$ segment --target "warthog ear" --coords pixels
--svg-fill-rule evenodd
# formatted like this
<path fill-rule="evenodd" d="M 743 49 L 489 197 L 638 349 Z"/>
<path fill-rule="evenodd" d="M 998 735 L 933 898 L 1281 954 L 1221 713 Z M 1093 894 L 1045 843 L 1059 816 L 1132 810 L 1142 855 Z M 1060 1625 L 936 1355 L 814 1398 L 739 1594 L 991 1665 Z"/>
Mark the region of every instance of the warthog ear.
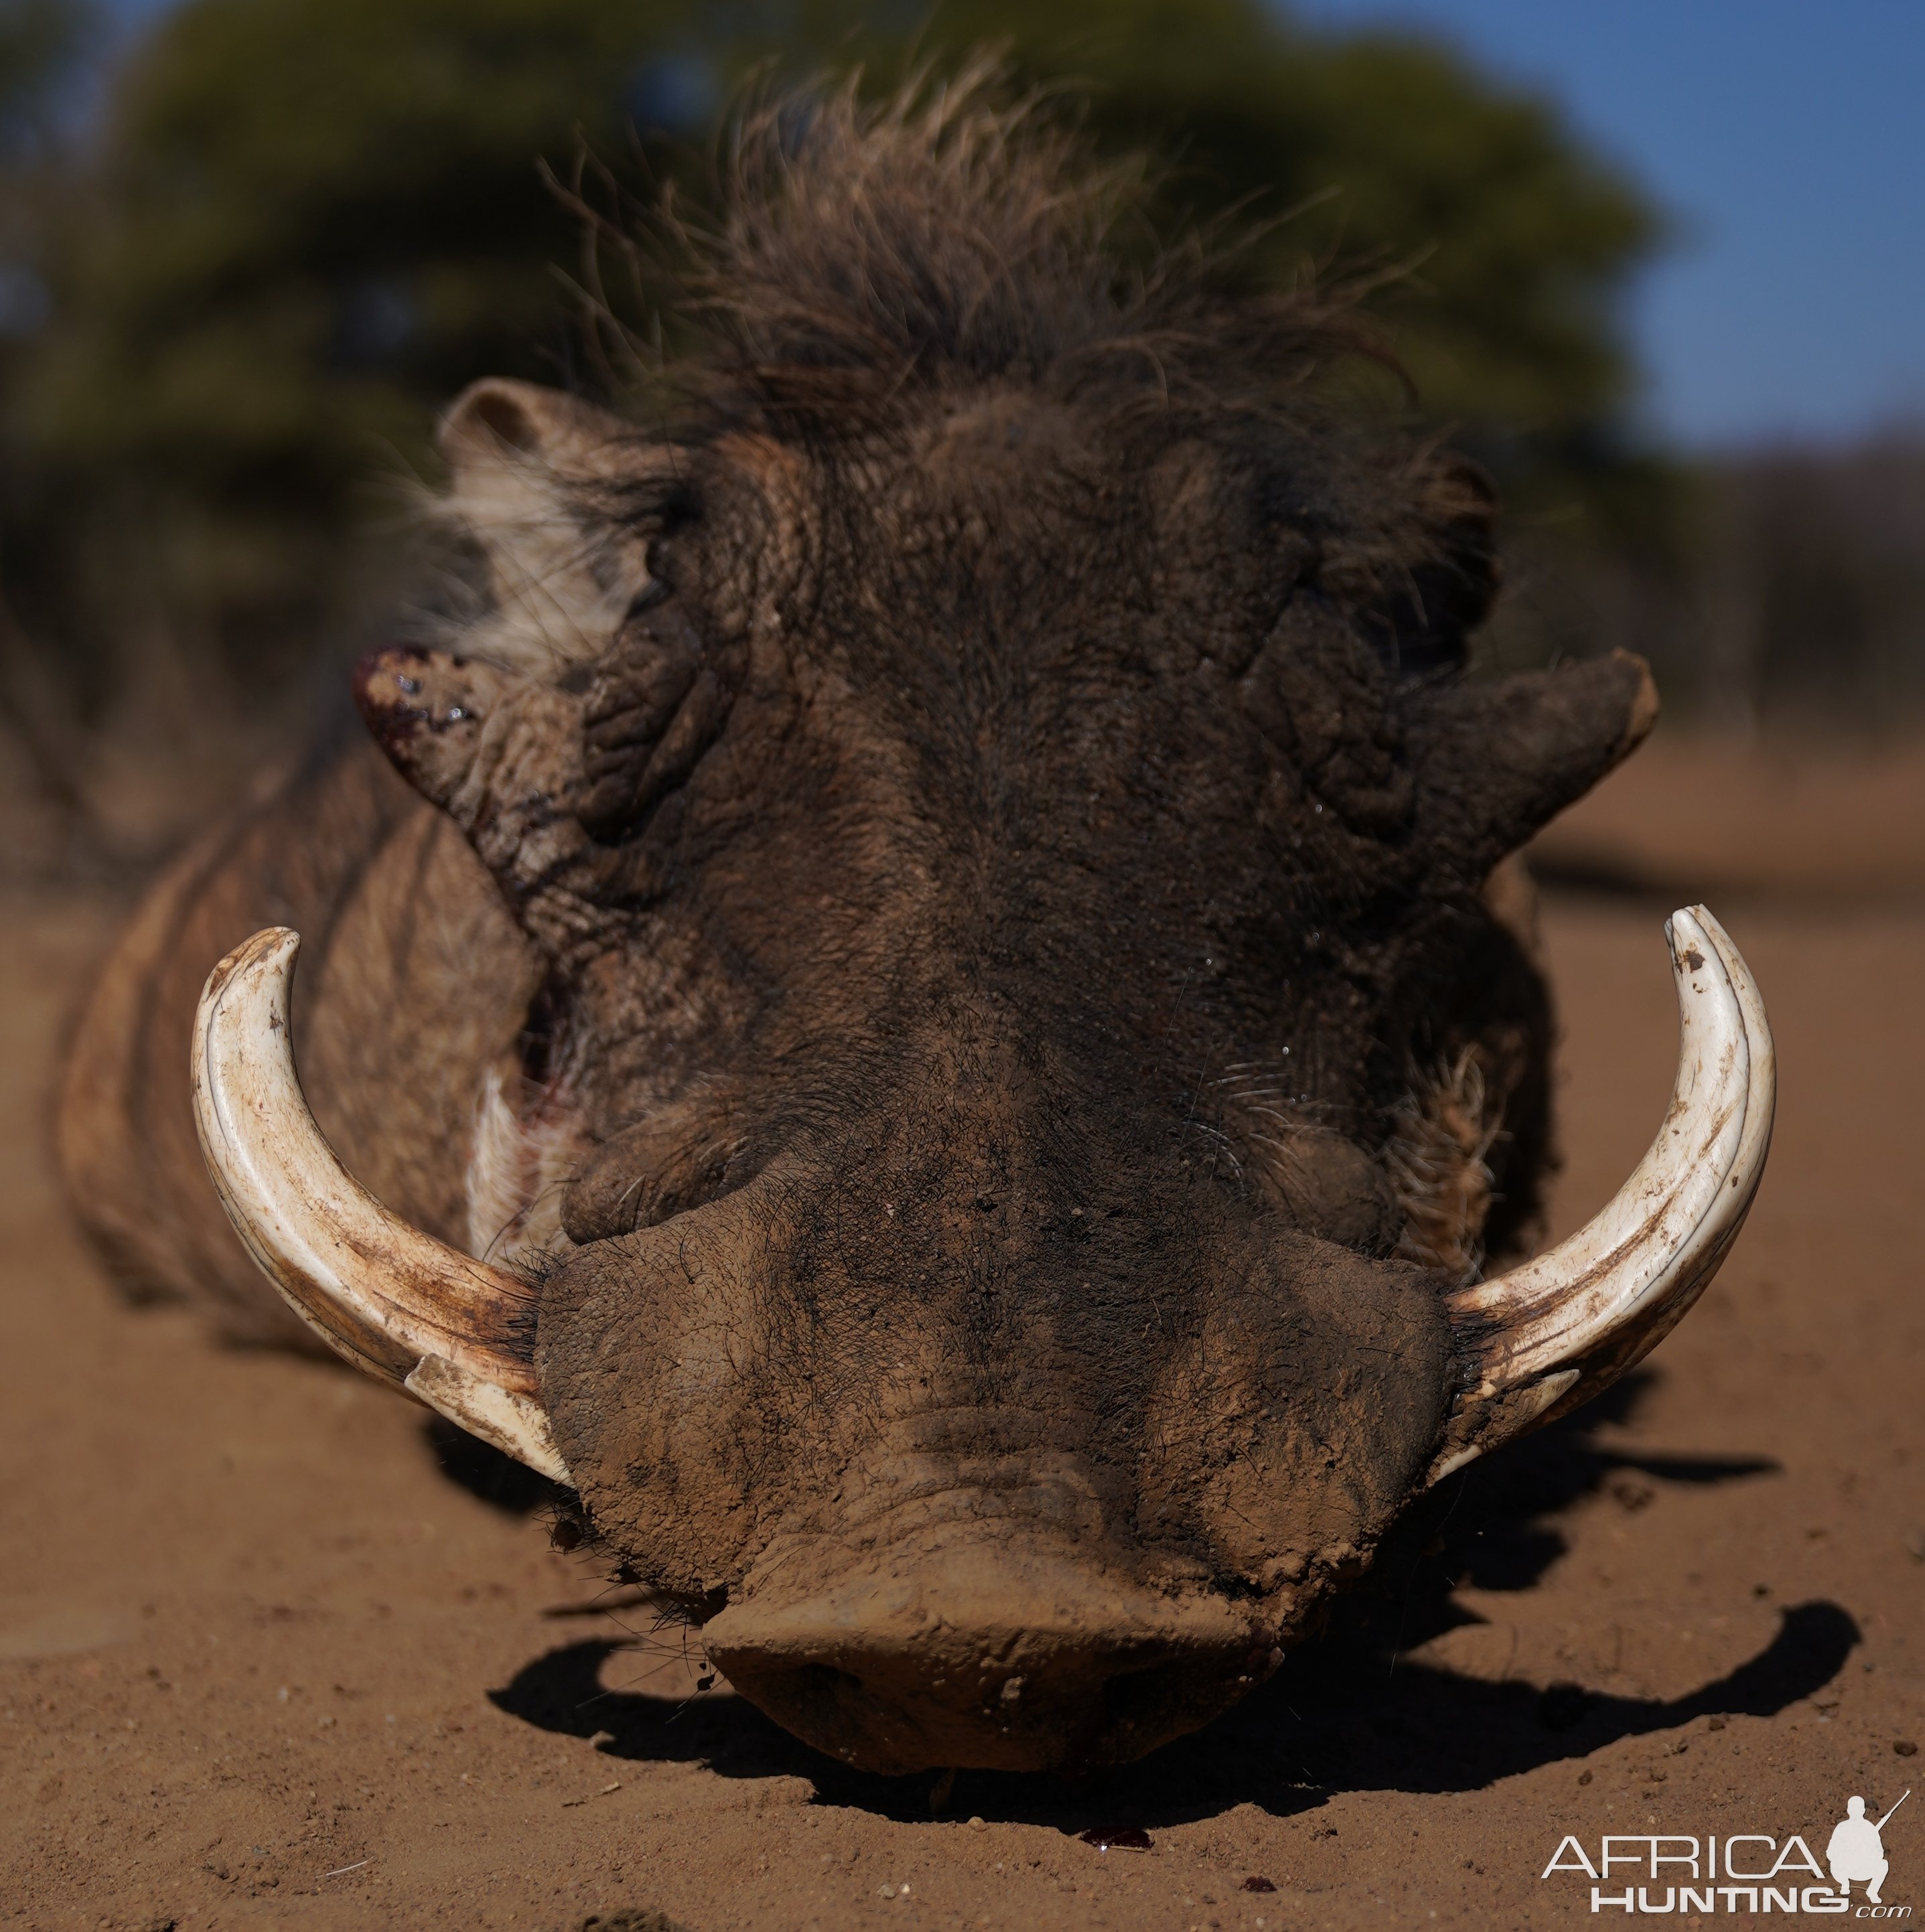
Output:
<path fill-rule="evenodd" d="M 1659 706 L 1655 687 L 1643 659 L 1620 652 L 1558 670 L 1436 686 L 1412 695 L 1404 710 L 1418 777 L 1416 818 L 1420 836 L 1442 863 L 1468 880 L 1480 883 L 1502 857 L 1520 848 L 1557 813 L 1582 796 L 1641 742 L 1656 721 Z"/>
<path fill-rule="evenodd" d="M 632 425 L 572 395 L 528 383 L 492 379 L 470 386 L 443 417 L 437 440 L 451 471 L 441 518 L 473 543 L 486 564 L 489 607 L 470 639 L 475 652 L 542 675 L 600 653 L 635 599 L 649 586 L 646 530 L 621 514 L 626 495 L 660 470 L 664 458 Z"/>
<path fill-rule="evenodd" d="M 620 418 L 566 392 L 520 381 L 488 377 L 470 385 L 445 412 L 437 428 L 437 444 L 459 479 L 466 472 L 471 478 L 518 458 L 535 458 L 562 471 L 581 475 L 594 474 L 608 447 L 633 440 L 635 431 Z"/>

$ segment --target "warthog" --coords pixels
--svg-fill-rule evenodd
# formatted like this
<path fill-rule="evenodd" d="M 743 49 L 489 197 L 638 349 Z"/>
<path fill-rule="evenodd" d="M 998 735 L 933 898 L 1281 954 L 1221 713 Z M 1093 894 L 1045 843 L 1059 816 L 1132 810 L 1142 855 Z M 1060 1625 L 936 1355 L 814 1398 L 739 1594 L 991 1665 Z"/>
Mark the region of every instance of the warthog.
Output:
<path fill-rule="evenodd" d="M 1410 1502 L 1445 1472 L 1596 1393 L 1674 1323 L 1722 1258 L 1762 1168 L 1773 1104 L 1770 1036 L 1743 963 L 1701 910 L 1668 928 L 1686 1028 L 1676 1100 L 1651 1155 L 1596 1222 L 1551 1252 L 1479 1280 L 1484 1256 L 1523 1252 L 1548 1152 L 1548 1006 L 1505 859 L 1641 740 L 1656 710 L 1644 668 L 1625 657 L 1489 682 L 1460 675 L 1495 581 L 1488 490 L 1447 453 L 1377 443 L 1319 412 L 1308 380 L 1334 330 L 1309 302 L 1239 296 L 1182 254 L 1132 279 L 1107 250 L 1110 191 L 1048 128 L 968 94 L 869 111 L 845 98 L 753 128 L 695 290 L 706 337 L 647 429 L 533 386 L 484 382 L 447 415 L 448 517 L 473 540 L 482 588 L 449 632 L 365 661 L 354 690 L 365 724 L 182 860 L 139 914 L 96 994 L 72 1061 L 61 1131 L 79 1208 L 130 1279 L 219 1302 L 236 1331 L 297 1333 L 246 1256 L 329 1346 L 567 1486 L 570 1523 L 611 1568 L 684 1612 L 734 1686 L 803 1738 L 866 1768 L 1085 1766 L 1129 1760 L 1203 1722 L 1269 1672 Z"/>

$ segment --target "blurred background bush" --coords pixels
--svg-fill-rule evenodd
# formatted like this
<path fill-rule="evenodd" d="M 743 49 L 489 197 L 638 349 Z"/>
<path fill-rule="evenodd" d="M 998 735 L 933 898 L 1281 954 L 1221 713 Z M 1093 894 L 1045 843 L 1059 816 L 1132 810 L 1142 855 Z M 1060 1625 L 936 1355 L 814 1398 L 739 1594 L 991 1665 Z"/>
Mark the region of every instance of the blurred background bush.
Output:
<path fill-rule="evenodd" d="M 1485 646 L 1494 662 L 1522 665 L 1626 644 L 1656 658 L 1672 706 L 1744 730 L 1790 711 L 1843 728 L 1890 722 L 1925 698 L 1925 452 L 1902 437 L 1853 452 L 1684 461 L 1633 428 L 1638 374 L 1621 326 L 1626 286 L 1665 237 L 1665 218 L 1634 179 L 1592 152 L 1554 107 L 1410 34 L 1308 29 L 1260 0 L 963 0 L 935 8 L 812 0 L 182 0 L 129 40 L 79 0 L 0 0 L 0 748 L 38 829 L 15 838 L 13 865 L 140 864 L 176 840 L 265 752 L 289 742 L 328 674 L 393 605 L 408 479 L 433 477 L 432 419 L 461 384 L 485 373 L 618 389 L 588 311 L 582 228 L 557 184 L 644 198 L 668 179 L 700 201 L 716 130 L 746 80 L 860 67 L 872 86 L 995 44 L 1022 82 L 1059 89 L 1106 150 L 1149 149 L 1164 162 L 1157 218 L 1265 221 L 1245 272 L 1278 284 L 1315 274 L 1368 284 L 1368 304 L 1415 382 L 1422 416 L 1495 472 L 1506 502 L 1509 590 Z"/>

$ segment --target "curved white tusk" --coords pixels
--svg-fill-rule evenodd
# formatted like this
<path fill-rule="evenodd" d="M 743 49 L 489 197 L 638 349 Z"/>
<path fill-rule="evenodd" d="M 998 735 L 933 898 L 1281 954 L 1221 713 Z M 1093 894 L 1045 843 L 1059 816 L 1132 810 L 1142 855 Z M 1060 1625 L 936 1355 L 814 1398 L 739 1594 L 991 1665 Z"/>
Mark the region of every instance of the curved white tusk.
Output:
<path fill-rule="evenodd" d="M 1666 926 L 1680 1010 L 1680 1058 L 1671 1106 L 1656 1138 L 1623 1189 L 1587 1226 L 1532 1262 L 1452 1294 L 1449 1313 L 1470 1337 L 1479 1380 L 1461 1398 L 1433 1481 L 1503 1441 L 1588 1400 L 1630 1367 L 1670 1330 L 1713 1279 L 1749 1208 L 1766 1164 L 1775 1105 L 1775 1054 L 1761 1000 L 1748 968 L 1719 922 L 1701 905 L 1674 913 Z"/>
<path fill-rule="evenodd" d="M 258 1264 L 301 1318 L 342 1356 L 377 1378 L 405 1388 L 448 1418 L 555 1481 L 567 1482 L 526 1353 L 535 1300 L 524 1283 L 434 1239 L 395 1216 L 347 1172 L 312 1118 L 295 1071 L 289 1022 L 289 992 L 299 934 L 277 927 L 257 933 L 215 967 L 202 994 L 192 1041 L 192 1079 L 197 1124 L 208 1168 L 230 1221 Z"/>

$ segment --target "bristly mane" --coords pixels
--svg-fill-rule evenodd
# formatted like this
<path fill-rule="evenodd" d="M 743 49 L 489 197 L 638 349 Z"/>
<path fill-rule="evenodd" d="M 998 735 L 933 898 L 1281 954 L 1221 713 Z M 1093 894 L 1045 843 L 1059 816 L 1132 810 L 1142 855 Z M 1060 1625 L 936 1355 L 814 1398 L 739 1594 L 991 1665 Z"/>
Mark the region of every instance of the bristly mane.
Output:
<path fill-rule="evenodd" d="M 705 338 L 711 398 L 766 412 L 791 433 L 818 435 L 872 425 L 877 410 L 938 392 L 1005 377 L 1053 392 L 1148 388 L 1167 398 L 1185 390 L 1254 401 L 1294 387 L 1326 352 L 1374 352 L 1369 336 L 1338 304 L 1308 293 L 1227 299 L 1218 256 L 1196 236 L 1161 250 L 1148 247 L 1142 165 L 1098 164 L 1086 142 L 1032 96 L 1010 102 L 995 63 L 978 59 L 949 83 L 915 82 L 878 104 L 863 102 L 854 85 L 758 104 L 740 118 L 726 157 L 722 217 L 714 227 L 677 224 L 677 238 L 695 262 L 682 292 Z"/>

